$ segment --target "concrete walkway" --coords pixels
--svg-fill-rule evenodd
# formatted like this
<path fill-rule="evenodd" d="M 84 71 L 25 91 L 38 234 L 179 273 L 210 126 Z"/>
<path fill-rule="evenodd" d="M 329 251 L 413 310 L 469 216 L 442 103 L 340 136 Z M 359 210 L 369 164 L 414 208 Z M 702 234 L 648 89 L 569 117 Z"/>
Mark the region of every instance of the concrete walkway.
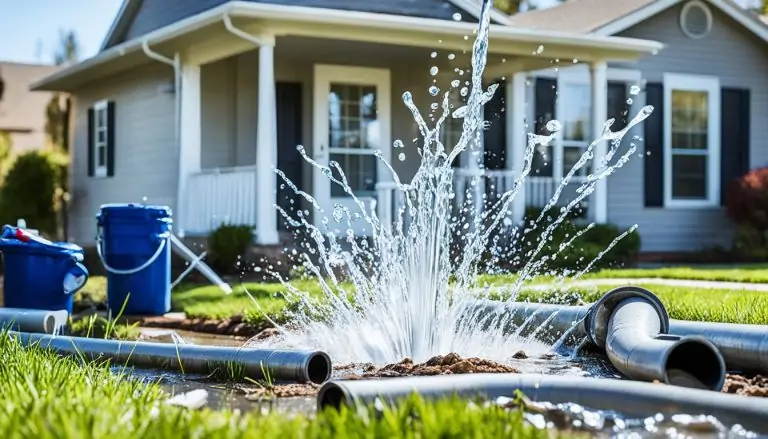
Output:
<path fill-rule="evenodd" d="M 768 292 L 768 284 L 735 282 L 692 280 L 652 278 L 612 278 L 608 279 L 586 279 L 567 282 L 563 284 L 544 284 L 530 285 L 523 288 L 527 290 L 538 291 L 545 291 L 554 288 L 564 288 L 569 289 L 602 286 L 636 285 L 643 284 L 670 286 L 688 288 L 715 289 L 734 290 L 743 290 Z"/>

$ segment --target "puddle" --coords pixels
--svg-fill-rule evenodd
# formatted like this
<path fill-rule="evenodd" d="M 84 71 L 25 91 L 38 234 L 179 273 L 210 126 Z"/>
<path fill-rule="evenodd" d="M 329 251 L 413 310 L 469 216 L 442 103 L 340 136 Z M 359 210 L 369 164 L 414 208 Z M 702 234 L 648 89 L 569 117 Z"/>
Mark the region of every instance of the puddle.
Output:
<path fill-rule="evenodd" d="M 140 340 L 147 341 L 165 343 L 182 343 L 206 346 L 241 347 L 247 342 L 248 338 L 244 337 L 213 334 L 197 332 L 185 330 L 157 328 L 151 327 L 140 327 L 139 330 L 141 334 Z"/>

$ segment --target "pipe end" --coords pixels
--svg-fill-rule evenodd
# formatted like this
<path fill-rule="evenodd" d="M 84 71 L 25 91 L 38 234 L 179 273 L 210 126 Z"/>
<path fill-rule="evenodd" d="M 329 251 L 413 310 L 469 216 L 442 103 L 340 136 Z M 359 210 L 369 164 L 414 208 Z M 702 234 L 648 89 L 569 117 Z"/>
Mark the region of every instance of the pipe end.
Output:
<path fill-rule="evenodd" d="M 309 381 L 316 384 L 322 384 L 329 380 L 332 374 L 332 363 L 328 354 L 322 351 L 318 351 L 309 356 L 306 366 L 306 376 Z"/>
<path fill-rule="evenodd" d="M 665 335 L 659 335 L 657 339 L 677 340 L 669 351 L 665 363 L 665 382 L 670 385 L 719 391 L 723 388 L 725 381 L 726 368 L 724 359 L 717 348 L 708 340 L 702 337 L 681 337 Z"/>
<path fill-rule="evenodd" d="M 641 298 L 647 300 L 655 309 L 659 316 L 661 326 L 660 331 L 663 335 L 669 332 L 669 316 L 664 306 L 658 297 L 650 291 L 640 287 L 634 286 L 622 286 L 609 291 L 602 296 L 598 301 L 593 304 L 585 320 L 585 324 L 587 328 L 587 333 L 591 341 L 600 348 L 605 348 L 605 344 L 608 330 L 608 323 L 616 307 L 623 301 L 630 298 Z"/>
<path fill-rule="evenodd" d="M 340 384 L 334 381 L 331 381 L 322 386 L 318 393 L 317 400 L 317 407 L 319 411 L 328 408 L 340 409 L 344 405 L 348 405 L 349 403 L 348 394 Z"/>

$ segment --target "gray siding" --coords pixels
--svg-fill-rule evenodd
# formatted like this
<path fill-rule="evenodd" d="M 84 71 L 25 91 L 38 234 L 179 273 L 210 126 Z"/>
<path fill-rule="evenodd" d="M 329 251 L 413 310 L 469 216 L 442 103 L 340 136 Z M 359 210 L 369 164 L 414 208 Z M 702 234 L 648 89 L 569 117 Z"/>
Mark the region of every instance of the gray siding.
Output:
<path fill-rule="evenodd" d="M 418 17 L 452 20 L 455 13 L 460 13 L 463 20 L 475 21 L 473 17 L 464 11 L 454 6 L 446 0 L 271 0 L 245 0 L 256 3 L 260 3 L 315 7 L 333 9 L 382 13 Z M 143 0 L 124 34 L 114 40 L 111 46 L 127 41 L 186 18 L 190 17 L 227 2 L 229 0 Z"/>
<path fill-rule="evenodd" d="M 712 32 L 701 40 L 690 39 L 682 33 L 678 24 L 680 6 L 676 6 L 620 34 L 620 36 L 650 39 L 664 43 L 667 47 L 656 55 L 647 57 L 628 67 L 640 69 L 648 82 L 662 82 L 664 72 L 719 76 L 722 87 L 748 87 L 751 91 L 751 165 L 761 165 L 768 162 L 768 125 L 764 122 L 768 111 L 768 59 L 765 44 L 731 19 L 713 8 L 714 20 Z M 643 198 L 643 161 L 642 155 L 633 159 L 609 179 L 609 221 L 625 228 L 638 223 L 644 252 L 693 251 L 714 246 L 727 246 L 731 244 L 733 226 L 721 208 L 697 209 L 645 208 Z M 642 127 L 636 134 L 642 136 Z"/>
<path fill-rule="evenodd" d="M 148 203 L 168 205 L 175 209 L 178 168 L 178 153 L 175 145 L 174 124 L 174 96 L 160 89 L 173 80 L 172 69 L 158 64 L 151 64 L 91 85 L 86 89 L 76 92 L 74 137 L 71 174 L 72 202 L 70 208 L 70 237 L 80 245 L 89 245 L 94 242 L 95 230 L 95 215 L 103 203 L 116 203 L 141 202 L 145 196 Z M 108 178 L 98 178 L 88 177 L 87 160 L 88 155 L 87 110 L 93 103 L 103 99 L 115 101 L 115 176 Z"/>

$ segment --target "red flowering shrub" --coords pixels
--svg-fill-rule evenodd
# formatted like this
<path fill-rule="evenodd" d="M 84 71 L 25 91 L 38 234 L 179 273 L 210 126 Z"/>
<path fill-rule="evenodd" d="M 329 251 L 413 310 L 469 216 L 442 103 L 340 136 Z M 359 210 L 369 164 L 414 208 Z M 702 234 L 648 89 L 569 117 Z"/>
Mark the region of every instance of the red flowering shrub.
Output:
<path fill-rule="evenodd" d="M 768 167 L 753 170 L 729 184 L 725 193 L 726 208 L 729 216 L 737 224 L 749 227 L 761 232 L 768 231 Z"/>

